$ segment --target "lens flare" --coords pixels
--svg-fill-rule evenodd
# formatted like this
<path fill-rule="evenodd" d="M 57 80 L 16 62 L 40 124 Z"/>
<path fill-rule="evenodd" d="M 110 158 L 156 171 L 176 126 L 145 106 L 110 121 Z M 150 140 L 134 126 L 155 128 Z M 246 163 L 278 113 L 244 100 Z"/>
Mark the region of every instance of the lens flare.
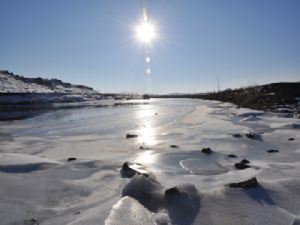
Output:
<path fill-rule="evenodd" d="M 153 46 L 152 43 L 155 39 L 159 39 L 159 34 L 153 21 L 149 16 L 147 12 L 146 7 L 143 7 L 142 17 L 139 24 L 136 24 L 134 28 L 135 28 L 136 39 L 139 40 L 143 47 L 145 52 L 144 59 L 145 67 L 146 65 L 144 72 L 147 77 L 148 85 L 148 92 L 150 92 L 151 88 L 150 89 L 151 84 L 152 70 L 152 61 L 151 50 Z"/>
<path fill-rule="evenodd" d="M 149 75 L 151 75 L 151 68 L 147 68 L 146 70 L 146 74 Z"/>
<path fill-rule="evenodd" d="M 156 35 L 156 31 L 155 26 L 151 23 L 147 21 L 144 21 L 136 27 L 136 33 L 137 37 L 142 43 L 146 44 L 150 44 L 153 39 L 155 39 Z"/>

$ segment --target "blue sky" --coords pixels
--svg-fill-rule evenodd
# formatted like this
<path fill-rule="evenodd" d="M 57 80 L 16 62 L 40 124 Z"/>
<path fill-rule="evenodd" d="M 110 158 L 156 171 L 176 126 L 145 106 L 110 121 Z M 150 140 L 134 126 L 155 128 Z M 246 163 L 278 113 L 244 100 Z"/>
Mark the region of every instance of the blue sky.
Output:
<path fill-rule="evenodd" d="M 217 88 L 217 78 L 220 79 L 221 89 L 279 81 L 300 81 L 300 0 L 168 0 L 47 0 L 0 0 L 0 69 L 6 69 L 18 74 L 30 77 L 58 78 L 68 82 L 88 85 L 104 92 L 151 92 L 155 93 L 212 91 Z M 134 25 L 141 20 L 143 6 L 146 7 L 151 20 L 156 24 L 159 36 L 152 44 L 151 50 L 152 66 L 152 74 L 150 78 L 145 75 L 144 48 L 135 37 Z"/>

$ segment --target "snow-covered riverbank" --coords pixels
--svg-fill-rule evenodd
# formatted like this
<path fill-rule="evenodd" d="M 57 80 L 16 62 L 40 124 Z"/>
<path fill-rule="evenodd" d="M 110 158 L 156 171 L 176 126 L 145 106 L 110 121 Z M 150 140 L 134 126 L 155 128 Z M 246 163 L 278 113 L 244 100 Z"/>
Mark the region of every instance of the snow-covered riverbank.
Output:
<path fill-rule="evenodd" d="M 72 108 L 91 107 L 104 107 L 134 104 L 138 104 L 137 101 L 131 102 L 130 100 L 135 100 L 142 99 L 142 96 L 135 94 L 117 94 L 101 93 L 88 86 L 71 84 L 72 83 L 67 83 L 57 79 L 35 78 L 28 78 L 6 71 L 0 70 L 0 121 L 22 119 L 34 116 L 51 110 Z"/>
<path fill-rule="evenodd" d="M 54 111 L 25 120 L 6 122 L 2 122 L 0 128 L 0 195 L 1 203 L 0 208 L 1 224 L 43 224 L 105 224 L 109 225 L 132 224 L 212 224 L 216 225 L 243 224 L 284 224 L 298 225 L 300 210 L 300 144 L 299 119 L 277 117 L 276 115 L 247 109 L 238 109 L 231 104 L 199 100 L 181 99 L 161 99 L 150 101 L 146 104 L 104 108 L 86 108 Z M 257 177 L 259 185 L 253 188 L 232 188 L 227 185 L 248 180 Z M 127 169 L 137 173 L 132 177 L 121 176 L 120 172 Z M 235 165 L 244 159 L 248 159 L 244 170 Z M 137 135 L 137 137 L 126 139 L 127 133 Z M 122 166 L 128 160 L 129 168 Z"/>

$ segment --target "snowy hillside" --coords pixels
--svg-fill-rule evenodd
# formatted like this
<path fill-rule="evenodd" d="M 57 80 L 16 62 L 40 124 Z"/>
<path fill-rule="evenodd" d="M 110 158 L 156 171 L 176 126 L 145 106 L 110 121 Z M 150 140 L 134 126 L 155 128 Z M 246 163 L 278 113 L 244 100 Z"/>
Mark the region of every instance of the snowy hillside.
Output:
<path fill-rule="evenodd" d="M 75 85 L 68 83 L 62 82 L 61 80 L 55 79 L 33 78 L 26 78 L 22 76 L 16 75 L 10 72 L 6 71 L 0 71 L 0 93 L 97 93 L 92 88 L 82 85 Z"/>
<path fill-rule="evenodd" d="M 90 106 L 95 107 L 117 106 L 125 104 L 138 104 L 136 103 L 131 103 L 123 100 L 139 99 L 142 96 L 131 94 L 103 94 L 93 90 L 93 88 L 82 85 L 76 85 L 64 82 L 57 79 L 33 78 L 28 78 L 18 75 L 16 75 L 8 71 L 0 70 L 0 121 L 2 120 L 23 119 L 46 111 L 50 109 L 67 108 L 74 108 Z"/>

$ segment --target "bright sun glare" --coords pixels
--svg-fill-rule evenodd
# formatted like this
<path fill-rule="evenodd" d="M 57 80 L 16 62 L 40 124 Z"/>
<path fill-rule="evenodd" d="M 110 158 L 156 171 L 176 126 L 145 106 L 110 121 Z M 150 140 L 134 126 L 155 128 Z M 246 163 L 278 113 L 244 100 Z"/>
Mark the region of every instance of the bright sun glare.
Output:
<path fill-rule="evenodd" d="M 147 21 L 144 21 L 136 27 L 136 31 L 137 37 L 141 42 L 145 44 L 149 44 L 151 43 L 154 38 L 155 40 L 156 34 L 156 30 L 154 25 Z"/>

